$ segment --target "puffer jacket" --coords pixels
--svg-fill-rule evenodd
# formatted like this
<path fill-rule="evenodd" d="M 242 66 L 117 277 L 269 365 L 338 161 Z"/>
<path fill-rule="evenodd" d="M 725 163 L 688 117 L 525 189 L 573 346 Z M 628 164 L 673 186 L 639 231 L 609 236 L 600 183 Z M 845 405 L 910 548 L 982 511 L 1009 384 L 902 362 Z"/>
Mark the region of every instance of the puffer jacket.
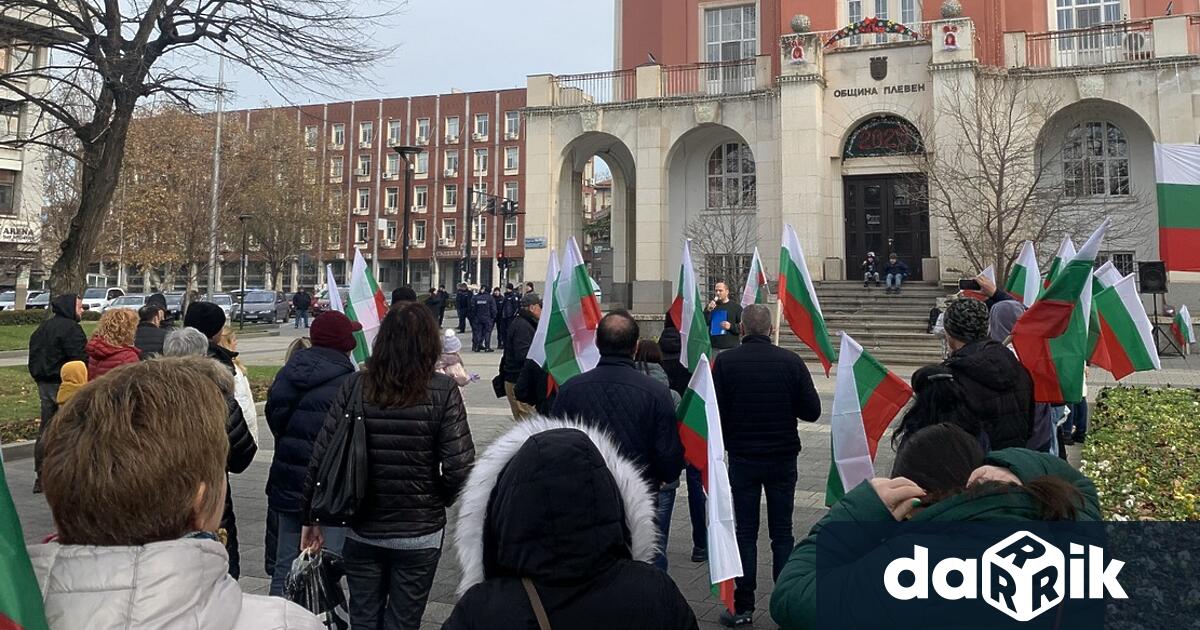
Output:
<path fill-rule="evenodd" d="M 686 391 L 690 382 L 691 374 L 680 362 L 681 348 L 681 336 L 669 314 L 664 317 L 664 327 L 658 341 L 663 353 L 662 366 L 668 376 L 670 389 L 682 396 Z"/>
<path fill-rule="evenodd" d="M 426 402 L 403 408 L 381 408 L 363 400 L 363 419 L 366 430 L 369 467 L 367 497 L 352 529 L 363 538 L 416 537 L 436 532 L 446 525 L 446 508 L 453 503 L 464 484 L 474 459 L 474 447 L 460 390 L 451 377 L 434 373 L 428 385 Z M 352 409 L 351 397 L 355 381 L 363 376 L 361 372 L 347 378 L 315 442 L 306 480 L 303 506 L 306 522 L 312 522 L 308 515 L 317 469 L 338 425 Z"/>
<path fill-rule="evenodd" d="M 551 627 L 581 630 L 620 628 L 628 630 L 688 630 L 698 627 L 693 613 L 670 576 L 650 565 L 656 542 L 653 501 L 634 463 L 622 456 L 618 447 L 605 432 L 590 426 L 538 417 L 523 421 L 493 442 L 473 469 L 456 515 L 455 546 L 462 572 L 458 602 L 442 629 L 538 628 L 521 579 L 530 579 L 547 613 Z"/>
<path fill-rule="evenodd" d="M 873 535 L 853 536 L 845 531 L 819 543 L 823 528 L 831 522 L 884 523 L 896 522 L 869 482 L 863 482 L 845 495 L 793 550 L 776 583 L 770 604 L 771 617 L 784 629 L 817 628 L 818 588 L 817 579 L 818 543 L 838 558 L 861 559 L 861 563 L 837 567 L 844 582 L 837 590 L 845 599 L 835 608 L 841 616 L 839 627 L 876 627 L 880 618 L 902 619 L 912 608 L 902 609 L 905 602 L 888 596 L 878 600 L 864 597 L 880 580 L 877 558 L 912 552 L 915 537 L 896 530 L 900 535 L 888 538 Z M 1040 521 L 1040 509 L 1028 492 L 1001 491 L 982 495 L 954 495 L 914 514 L 910 521 L 914 523 L 949 522 L 982 522 L 1003 523 Z M 1100 521 L 1100 511 L 1095 485 L 1071 465 L 1053 456 L 1020 448 L 991 452 L 985 460 L 986 464 L 1007 468 L 1024 483 L 1050 474 L 1071 484 L 1082 495 L 1084 502 L 1077 516 L 1078 521 Z M 923 611 L 924 628 L 962 628 L 963 620 L 959 614 L 952 614 L 954 602 L 932 599 Z M 918 544 L 944 550 L 944 541 Z M 833 603 L 833 596 L 823 596 L 823 603 Z M 950 608 L 938 613 L 938 607 Z M 851 586 L 857 581 L 861 588 Z"/>
<path fill-rule="evenodd" d="M 50 630 L 238 630 L 320 630 L 325 627 L 309 612 L 285 599 L 244 594 L 236 580 L 226 573 L 227 553 L 219 542 L 197 539 L 182 539 L 137 546 L 76 546 L 47 543 L 27 547 L 42 594 Z"/>
<path fill-rule="evenodd" d="M 119 366 L 140 361 L 141 351 L 133 346 L 116 346 L 99 336 L 93 336 L 86 346 L 89 383 L 102 376 L 106 373 Z"/>
<path fill-rule="evenodd" d="M 643 361 L 639 361 L 635 364 L 641 372 L 670 388 L 670 379 L 662 364 Z M 673 390 L 669 389 L 673 404 L 677 410 L 682 397 L 679 393 Z"/>
<path fill-rule="evenodd" d="M 305 479 L 315 440 L 346 378 L 357 370 L 346 354 L 324 347 L 313 347 L 297 352 L 278 373 L 268 392 L 265 410 L 266 420 L 275 439 L 275 448 L 266 488 L 269 508 L 278 512 L 300 513 Z"/>
<path fill-rule="evenodd" d="M 1004 345 L 989 339 L 967 345 L 950 356 L 944 363 L 954 374 L 965 392 L 967 408 L 981 420 L 988 435 L 990 448 L 994 450 L 1027 446 L 1033 430 L 1034 416 L 1033 384 L 1031 377 L 1012 352 Z"/>
<path fill-rule="evenodd" d="M 38 383 L 61 383 L 63 378 L 59 374 L 64 363 L 71 361 L 87 361 L 87 352 L 83 349 L 87 344 L 87 335 L 83 334 L 83 328 L 75 317 L 75 301 L 79 298 L 73 293 L 65 293 L 50 301 L 50 318 L 40 324 L 29 338 L 29 374 Z"/>

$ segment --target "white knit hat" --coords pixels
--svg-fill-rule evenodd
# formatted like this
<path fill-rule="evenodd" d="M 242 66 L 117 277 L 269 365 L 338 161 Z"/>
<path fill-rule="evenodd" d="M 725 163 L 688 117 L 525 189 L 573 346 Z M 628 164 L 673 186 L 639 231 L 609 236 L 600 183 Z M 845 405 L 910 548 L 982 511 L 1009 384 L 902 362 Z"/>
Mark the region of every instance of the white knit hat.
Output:
<path fill-rule="evenodd" d="M 462 347 L 462 344 L 453 329 L 448 328 L 444 330 L 442 338 L 442 353 L 455 353 L 460 351 Z"/>

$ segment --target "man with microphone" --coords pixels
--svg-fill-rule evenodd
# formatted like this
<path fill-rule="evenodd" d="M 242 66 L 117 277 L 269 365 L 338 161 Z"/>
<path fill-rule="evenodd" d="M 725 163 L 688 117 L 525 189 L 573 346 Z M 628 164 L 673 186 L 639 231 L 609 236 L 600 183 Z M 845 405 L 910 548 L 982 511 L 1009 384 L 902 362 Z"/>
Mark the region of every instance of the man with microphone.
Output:
<path fill-rule="evenodd" d="M 724 351 L 737 347 L 740 343 L 740 327 L 742 312 L 741 305 L 730 300 L 728 287 L 725 282 L 720 281 L 715 284 L 715 298 L 709 302 L 705 310 L 709 327 L 714 359 Z"/>

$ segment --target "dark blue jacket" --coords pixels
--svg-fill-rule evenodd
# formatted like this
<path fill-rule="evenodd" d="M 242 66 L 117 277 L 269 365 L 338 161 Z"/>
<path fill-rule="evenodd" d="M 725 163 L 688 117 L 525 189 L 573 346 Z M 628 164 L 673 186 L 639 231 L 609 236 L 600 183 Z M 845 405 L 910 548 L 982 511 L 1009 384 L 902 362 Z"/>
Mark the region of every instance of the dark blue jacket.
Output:
<path fill-rule="evenodd" d="M 495 321 L 497 313 L 497 308 L 496 303 L 491 294 L 486 292 L 481 291 L 473 296 L 471 300 L 470 308 L 471 322 L 483 325 L 490 325 Z"/>
<path fill-rule="evenodd" d="M 324 347 L 314 347 L 297 352 L 278 373 L 269 390 L 265 412 L 269 426 L 275 438 L 275 449 L 266 488 L 269 507 L 277 511 L 291 513 L 300 512 L 302 493 L 315 439 L 325 422 L 326 417 L 346 378 L 355 371 L 355 366 L 345 354 Z"/>
<path fill-rule="evenodd" d="M 889 275 L 898 274 L 904 276 L 909 276 L 909 270 L 907 266 L 903 261 L 898 260 L 894 263 L 888 262 L 885 267 L 884 271 L 884 275 Z"/>
<path fill-rule="evenodd" d="M 596 368 L 572 378 L 560 388 L 552 409 L 553 416 L 589 422 L 610 432 L 620 447 L 623 454 L 643 468 L 643 476 L 656 490 L 659 482 L 677 481 L 684 465 L 683 448 L 679 437 L 672 398 L 666 385 L 640 372 L 630 357 L 602 356 Z"/>
<path fill-rule="evenodd" d="M 455 292 L 455 299 L 456 309 L 465 315 L 469 310 L 472 296 L 472 293 L 468 290 L 462 289 Z"/>

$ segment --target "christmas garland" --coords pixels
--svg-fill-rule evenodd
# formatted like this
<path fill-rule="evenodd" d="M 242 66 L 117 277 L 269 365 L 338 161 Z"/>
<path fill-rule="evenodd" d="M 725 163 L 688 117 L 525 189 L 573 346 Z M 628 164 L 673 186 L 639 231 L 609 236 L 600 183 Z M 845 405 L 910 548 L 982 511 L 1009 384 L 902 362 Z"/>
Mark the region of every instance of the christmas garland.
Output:
<path fill-rule="evenodd" d="M 837 32 L 824 43 L 826 47 L 846 38 L 864 34 L 887 33 L 905 35 L 914 39 L 922 39 L 921 34 L 898 22 L 888 19 L 882 19 L 872 16 L 846 26 Z"/>

